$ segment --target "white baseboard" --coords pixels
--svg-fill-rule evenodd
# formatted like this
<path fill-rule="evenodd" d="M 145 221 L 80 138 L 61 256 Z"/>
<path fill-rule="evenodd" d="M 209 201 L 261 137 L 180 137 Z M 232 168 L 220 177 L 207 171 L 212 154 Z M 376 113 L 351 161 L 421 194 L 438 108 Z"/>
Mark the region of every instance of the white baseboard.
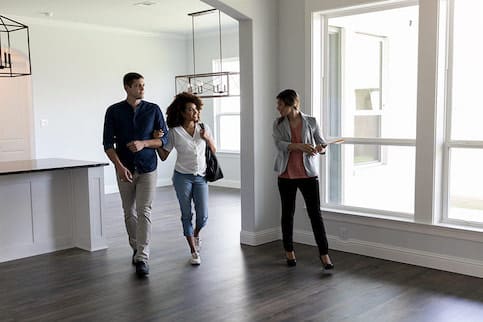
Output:
<path fill-rule="evenodd" d="M 209 185 L 213 186 L 222 187 L 233 188 L 240 189 L 241 187 L 240 181 L 236 180 L 232 180 L 222 179 L 221 180 L 214 182 L 209 183 Z"/>
<path fill-rule="evenodd" d="M 293 241 L 299 243 L 308 245 L 317 246 L 316 245 L 313 234 L 311 231 L 306 231 L 294 229 L 293 234 Z M 328 245 L 331 246 L 333 245 Z"/>
<path fill-rule="evenodd" d="M 72 237 L 63 237 L 59 238 L 54 238 L 34 243 L 18 244 L 13 244 L 2 247 L 0 247 L 0 263 L 3 262 L 19 259 L 34 256 L 48 253 L 61 250 L 72 248 L 74 247 Z"/>
<path fill-rule="evenodd" d="M 330 249 L 331 249 L 393 261 L 420 266 L 462 274 L 483 278 L 483 262 L 481 261 L 435 253 L 393 246 L 353 239 L 343 240 L 334 236 L 328 236 L 329 244 Z M 316 245 L 312 232 L 298 230 L 294 230 L 294 241 L 299 243 L 311 245 Z"/>
<path fill-rule="evenodd" d="M 80 238 L 74 242 L 74 247 L 92 252 L 95 251 L 106 249 L 108 248 L 106 241 L 102 238 L 95 238 L 92 240 L 88 238 Z"/>
<path fill-rule="evenodd" d="M 157 183 L 157 187 L 171 186 L 172 185 L 172 181 L 171 178 L 167 178 L 159 179 L 158 177 Z"/>
<path fill-rule="evenodd" d="M 240 235 L 240 240 L 241 244 L 252 246 L 256 246 L 281 239 L 281 232 L 279 227 L 275 227 L 277 228 L 273 228 L 257 232 L 250 232 L 241 230 Z"/>

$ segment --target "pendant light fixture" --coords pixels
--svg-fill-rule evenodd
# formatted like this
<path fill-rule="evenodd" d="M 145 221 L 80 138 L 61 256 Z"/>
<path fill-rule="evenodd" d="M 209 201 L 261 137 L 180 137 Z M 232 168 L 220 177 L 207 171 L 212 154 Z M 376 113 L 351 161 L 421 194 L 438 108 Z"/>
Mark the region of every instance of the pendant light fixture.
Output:
<path fill-rule="evenodd" d="M 31 75 L 31 70 L 30 47 L 28 26 L 11 19 L 4 16 L 0 15 L 0 77 L 15 77 Z"/>
<path fill-rule="evenodd" d="M 193 74 L 175 76 L 175 86 L 176 94 L 183 92 L 188 92 L 196 95 L 202 98 L 213 98 L 222 97 L 239 96 L 239 90 L 234 90 L 235 86 L 239 88 L 239 72 L 223 71 L 222 41 L 221 32 L 221 12 L 215 9 L 206 10 L 187 14 L 192 17 L 192 42 L 193 64 Z M 195 18 L 204 15 L 218 12 L 219 53 L 219 61 L 220 71 L 203 73 L 196 73 L 196 62 L 195 39 Z"/>

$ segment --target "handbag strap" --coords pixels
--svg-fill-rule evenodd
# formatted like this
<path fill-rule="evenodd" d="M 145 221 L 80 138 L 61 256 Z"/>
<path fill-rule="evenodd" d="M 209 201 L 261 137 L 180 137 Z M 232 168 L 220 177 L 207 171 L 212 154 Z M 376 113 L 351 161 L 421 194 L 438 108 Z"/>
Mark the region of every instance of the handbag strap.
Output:
<path fill-rule="evenodd" d="M 209 154 L 207 153 L 211 154 L 212 153 L 210 148 L 208 144 L 206 142 L 205 154 Z M 201 128 L 202 129 L 204 130 L 205 128 L 204 123 L 199 123 L 199 124 Z"/>

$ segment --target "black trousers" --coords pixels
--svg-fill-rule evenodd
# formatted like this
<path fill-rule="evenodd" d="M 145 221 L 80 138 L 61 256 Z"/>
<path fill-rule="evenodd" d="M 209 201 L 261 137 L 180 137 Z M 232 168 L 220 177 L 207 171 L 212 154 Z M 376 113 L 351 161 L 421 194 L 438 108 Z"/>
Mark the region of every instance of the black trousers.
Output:
<path fill-rule="evenodd" d="M 280 194 L 282 210 L 281 223 L 284 249 L 288 252 L 293 251 L 293 221 L 295 210 L 297 188 L 300 189 L 306 205 L 307 210 L 311 223 L 316 243 L 318 247 L 320 255 L 324 255 L 328 254 L 328 243 L 325 229 L 320 209 L 320 204 L 319 185 L 317 176 L 312 178 L 292 179 L 278 178 L 278 185 Z"/>

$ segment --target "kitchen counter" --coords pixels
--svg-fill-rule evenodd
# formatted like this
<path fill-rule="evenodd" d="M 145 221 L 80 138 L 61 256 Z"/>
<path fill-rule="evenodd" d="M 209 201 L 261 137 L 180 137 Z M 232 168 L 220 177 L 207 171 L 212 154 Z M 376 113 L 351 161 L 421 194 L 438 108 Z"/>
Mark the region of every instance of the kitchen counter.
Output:
<path fill-rule="evenodd" d="M 23 160 L 14 161 L 0 162 L 0 175 L 13 174 L 42 171 L 59 170 L 74 168 L 94 167 L 103 166 L 107 166 L 109 163 L 86 161 L 77 160 L 54 158 L 45 159 Z"/>
<path fill-rule="evenodd" d="M 0 262 L 12 260 L 74 247 L 90 251 L 94 251 L 107 248 L 103 226 L 104 200 L 104 167 L 109 163 L 66 159 L 55 158 L 51 159 L 43 159 L 0 162 Z"/>

